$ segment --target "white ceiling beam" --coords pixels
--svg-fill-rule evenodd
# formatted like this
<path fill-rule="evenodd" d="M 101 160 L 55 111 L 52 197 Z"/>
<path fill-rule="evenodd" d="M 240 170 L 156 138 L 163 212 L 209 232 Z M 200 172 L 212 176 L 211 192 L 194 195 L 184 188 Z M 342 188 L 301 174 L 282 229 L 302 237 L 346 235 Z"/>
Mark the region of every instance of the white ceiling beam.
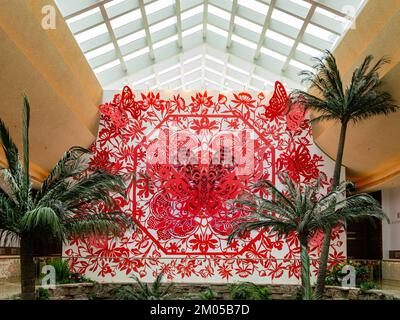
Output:
<path fill-rule="evenodd" d="M 286 72 L 288 66 L 290 62 L 293 58 L 297 49 L 297 48 L 303 37 L 307 27 L 316 9 L 316 5 L 312 5 L 306 17 L 295 41 L 288 56 L 287 56 L 286 60 L 283 65 L 282 70 L 283 73 Z"/>
<path fill-rule="evenodd" d="M 266 15 L 264 23 L 263 28 L 260 34 L 259 39 L 256 50 L 254 55 L 254 59 L 258 59 L 260 55 L 261 47 L 263 46 L 267 30 L 268 30 L 272 17 L 273 10 L 276 4 L 276 1 L 278 0 L 271 0 L 271 2 L 269 6 L 268 11 Z"/>
<path fill-rule="evenodd" d="M 302 0 L 308 3 L 332 13 L 341 17 L 346 18 L 347 16 L 346 14 L 342 12 L 332 8 L 324 4 L 314 0 Z"/>
<path fill-rule="evenodd" d="M 313 21 L 312 23 L 320 28 L 337 35 L 340 36 L 341 34 L 342 33 L 338 31 L 333 28 L 329 27 L 326 26 L 320 23 Z M 293 13 L 287 10 L 283 7 L 282 6 L 279 10 L 289 15 L 298 19 L 303 20 L 303 17 L 299 15 Z"/>
<path fill-rule="evenodd" d="M 178 47 L 181 48 L 183 47 L 182 34 L 182 26 L 181 13 L 181 9 L 180 0 L 176 0 L 175 3 L 176 15 L 177 19 L 177 23 L 178 41 Z"/>
<path fill-rule="evenodd" d="M 83 9 L 77 11 L 73 13 L 63 17 L 67 20 L 77 16 L 81 14 L 96 8 L 102 6 L 103 6 L 108 3 L 114 0 L 103 0 L 98 2 Z"/>
<path fill-rule="evenodd" d="M 121 66 L 122 69 L 124 73 L 127 73 L 127 67 L 121 51 L 119 46 L 113 29 L 110 23 L 110 21 L 107 13 L 104 6 L 102 5 L 99 7 L 103 18 L 107 28 L 109 34 L 112 40 L 116 54 L 120 62 Z"/>
<path fill-rule="evenodd" d="M 293 13 L 298 11 L 296 9 L 297 4 L 293 3 L 284 1 L 280 1 L 276 3 L 275 7 L 281 11 L 289 15 L 298 19 L 303 20 L 303 16 Z M 311 22 L 321 28 L 332 33 L 336 34 L 340 36 L 341 32 L 336 30 L 338 29 L 337 28 L 330 26 L 325 25 L 315 21 Z M 305 1 L 314 4 L 318 7 L 323 8 L 327 8 L 327 6 L 318 2 L 310 0 L 311 1 Z M 338 11 L 334 9 L 330 8 L 329 12 L 333 13 L 342 17 L 344 13 L 341 13 Z M 266 4 L 265 3 L 265 1 L 257 0 L 258 2 Z M 271 2 L 272 4 L 272 0 L 270 0 Z"/>
<path fill-rule="evenodd" d="M 208 11 L 208 0 L 204 0 L 203 17 L 203 40 L 206 40 L 207 34 L 207 29 Z"/>
<path fill-rule="evenodd" d="M 141 12 L 144 28 L 146 35 L 146 41 L 149 48 L 149 54 L 151 59 L 154 60 L 155 58 L 152 40 L 148 22 L 147 15 L 145 9 L 144 2 L 143 0 L 139 0 L 139 7 Z"/>
<path fill-rule="evenodd" d="M 233 0 L 232 2 L 232 6 L 230 19 L 228 32 L 227 41 L 226 47 L 228 48 L 231 46 L 232 40 L 232 36 L 234 28 L 234 21 L 238 5 L 237 0 Z"/>

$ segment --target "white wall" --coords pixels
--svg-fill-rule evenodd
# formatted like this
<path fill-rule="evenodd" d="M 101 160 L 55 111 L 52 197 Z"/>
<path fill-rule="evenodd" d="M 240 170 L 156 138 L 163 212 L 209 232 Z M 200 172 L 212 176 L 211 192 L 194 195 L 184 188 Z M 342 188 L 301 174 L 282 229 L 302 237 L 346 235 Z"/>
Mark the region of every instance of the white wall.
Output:
<path fill-rule="evenodd" d="M 391 222 L 384 221 L 382 225 L 383 231 L 383 259 L 389 259 L 389 250 L 400 250 L 400 188 L 396 188 L 394 189 L 382 190 L 382 206 L 385 212 L 388 216 Z"/>

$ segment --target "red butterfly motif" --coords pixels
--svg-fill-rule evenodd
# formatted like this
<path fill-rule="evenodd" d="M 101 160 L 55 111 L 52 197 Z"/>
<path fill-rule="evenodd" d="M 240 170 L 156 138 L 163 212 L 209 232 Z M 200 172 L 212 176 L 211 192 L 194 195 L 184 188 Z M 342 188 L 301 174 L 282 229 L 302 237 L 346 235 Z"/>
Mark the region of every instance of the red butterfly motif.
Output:
<path fill-rule="evenodd" d="M 278 81 L 276 82 L 275 83 L 275 89 L 273 94 L 270 100 L 269 101 L 269 105 L 266 107 L 265 112 L 265 117 L 269 120 L 273 120 L 279 117 L 284 115 L 287 111 L 287 105 L 288 97 L 285 89 L 283 85 L 283 84 Z"/>

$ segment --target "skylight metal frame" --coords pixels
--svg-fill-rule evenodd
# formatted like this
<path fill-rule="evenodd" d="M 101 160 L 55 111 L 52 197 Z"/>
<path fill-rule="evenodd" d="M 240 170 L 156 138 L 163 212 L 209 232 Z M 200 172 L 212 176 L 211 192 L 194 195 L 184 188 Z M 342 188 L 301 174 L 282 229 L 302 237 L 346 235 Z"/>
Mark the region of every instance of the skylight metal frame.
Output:
<path fill-rule="evenodd" d="M 308 67 L 312 65 L 311 58 L 313 53 L 322 53 L 322 49 L 333 49 L 346 30 L 342 23 L 347 17 L 345 13 L 340 11 L 334 0 L 326 0 L 322 3 L 315 0 L 253 0 L 246 2 L 235 0 L 195 0 L 188 2 L 177 0 L 161 3 L 168 0 L 119 0 L 115 7 L 111 5 L 115 0 L 98 0 L 93 4 L 89 1 L 78 3 L 68 0 L 56 0 L 65 20 L 74 20 L 75 37 L 105 23 L 107 31 L 79 44 L 91 67 L 98 72 L 97 77 L 104 88 L 118 87 L 129 80 L 135 83 L 146 73 L 154 73 L 152 87 L 161 88 L 164 81 L 160 81 L 159 66 L 166 69 L 174 65 L 179 65 L 181 81 L 179 87 L 184 89 L 190 84 L 199 83 L 202 88 L 207 83 L 219 83 L 222 88 L 227 88 L 226 83 L 230 76 L 228 64 L 233 64 L 237 69 L 250 70 L 245 74 L 235 74 L 237 82 L 243 84 L 243 88 L 256 88 L 260 90 L 271 87 L 271 83 L 277 79 L 295 86 L 299 86 L 298 72 L 300 66 Z M 186 53 L 194 51 L 201 53 L 201 79 L 185 81 L 185 63 L 191 59 Z M 219 80 L 208 79 L 205 71 L 210 63 L 205 57 L 214 55 L 217 60 L 223 61 L 224 65 Z M 112 28 L 112 21 L 140 9 L 140 17 L 135 15 L 135 21 L 128 21 L 117 28 Z M 297 29 L 276 18 L 276 10 L 302 22 L 301 28 Z M 332 35 L 332 39 L 324 40 L 314 34 L 312 29 L 306 29 L 311 25 Z M 154 32 L 152 26 L 176 16 L 176 23 L 167 25 Z M 368 0 L 341 0 L 341 3 L 355 5 L 359 9 Z M 122 44 L 124 39 L 141 31 L 146 36 L 132 37 L 132 41 Z M 90 15 L 87 14 L 97 8 L 101 11 L 102 22 L 97 10 Z M 150 4 L 153 9 L 149 15 L 146 9 Z M 189 17 L 185 14 L 194 10 L 194 14 Z M 82 3 L 90 4 L 82 9 Z M 87 15 L 80 19 L 76 19 L 81 15 Z M 157 3 L 162 8 L 157 10 Z M 261 12 L 264 7 L 267 12 Z M 246 20 L 250 26 L 246 27 Z M 258 34 L 255 30 L 261 30 Z"/>

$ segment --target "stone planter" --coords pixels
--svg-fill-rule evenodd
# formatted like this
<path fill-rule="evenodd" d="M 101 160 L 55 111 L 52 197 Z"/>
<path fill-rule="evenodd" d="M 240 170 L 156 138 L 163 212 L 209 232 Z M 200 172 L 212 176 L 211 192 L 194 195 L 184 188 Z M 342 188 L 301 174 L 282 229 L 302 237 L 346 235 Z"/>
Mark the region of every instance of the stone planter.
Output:
<path fill-rule="evenodd" d="M 97 299 L 110 300 L 114 299 L 113 290 L 126 285 L 137 287 L 135 283 L 78 283 L 74 284 L 65 284 L 59 285 L 54 289 L 49 289 L 50 300 L 80 300 Z M 386 294 L 379 290 L 362 291 L 357 288 L 347 288 L 327 286 L 324 298 L 326 300 L 374 300 L 395 299 L 392 295 Z M 217 300 L 229 300 L 230 298 L 227 284 L 175 283 L 171 293 L 178 298 L 183 298 L 190 295 L 194 295 L 209 289 L 213 290 L 217 295 Z M 266 285 L 271 293 L 271 299 L 276 300 L 294 300 L 300 288 L 298 285 L 271 285 Z"/>

